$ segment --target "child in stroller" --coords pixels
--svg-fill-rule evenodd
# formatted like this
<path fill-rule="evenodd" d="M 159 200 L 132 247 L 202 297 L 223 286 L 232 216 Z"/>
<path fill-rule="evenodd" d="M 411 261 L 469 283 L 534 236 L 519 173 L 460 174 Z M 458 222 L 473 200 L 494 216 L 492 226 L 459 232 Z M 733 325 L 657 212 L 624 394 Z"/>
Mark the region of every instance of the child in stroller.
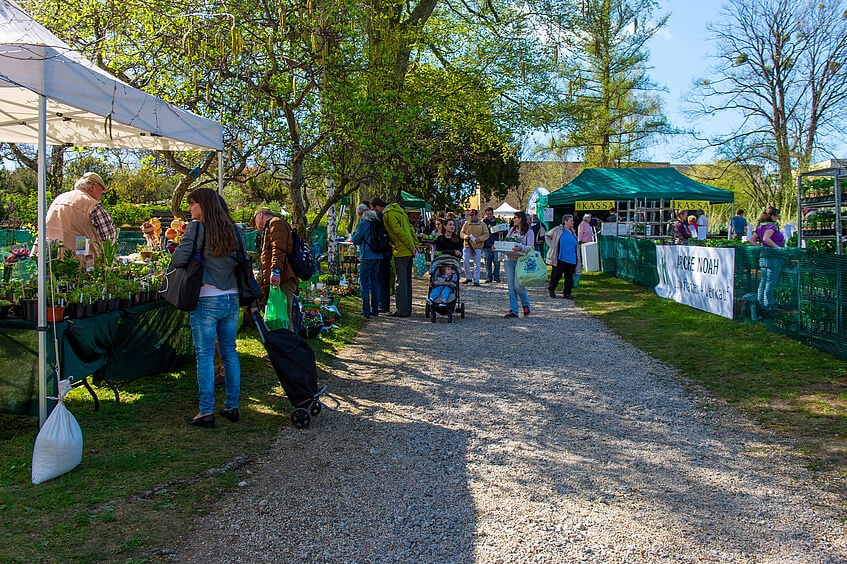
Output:
<path fill-rule="evenodd" d="M 452 266 L 447 264 L 441 264 L 437 269 L 432 281 L 432 289 L 429 296 L 429 304 L 436 303 L 445 304 L 455 299 L 455 288 L 457 288 L 458 274 Z"/>
<path fill-rule="evenodd" d="M 430 267 L 430 292 L 426 304 L 426 316 L 430 318 L 433 324 L 436 320 L 436 314 L 448 315 L 448 323 L 452 321 L 452 317 L 459 299 L 459 274 L 460 264 L 457 258 L 449 255 L 439 255 L 433 261 Z M 460 304 L 459 309 L 460 315 L 464 319 L 464 304 Z"/>

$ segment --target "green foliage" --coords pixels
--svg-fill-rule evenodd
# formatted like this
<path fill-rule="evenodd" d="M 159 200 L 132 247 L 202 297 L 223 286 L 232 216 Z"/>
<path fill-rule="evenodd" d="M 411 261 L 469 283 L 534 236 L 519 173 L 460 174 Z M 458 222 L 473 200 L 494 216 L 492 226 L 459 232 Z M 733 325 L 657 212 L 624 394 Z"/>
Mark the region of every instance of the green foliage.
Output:
<path fill-rule="evenodd" d="M 113 205 L 103 205 L 110 214 L 116 226 L 121 226 L 125 225 L 137 227 L 143 222 L 148 220 L 152 216 L 153 206 L 128 203 L 124 202 L 119 202 Z"/>

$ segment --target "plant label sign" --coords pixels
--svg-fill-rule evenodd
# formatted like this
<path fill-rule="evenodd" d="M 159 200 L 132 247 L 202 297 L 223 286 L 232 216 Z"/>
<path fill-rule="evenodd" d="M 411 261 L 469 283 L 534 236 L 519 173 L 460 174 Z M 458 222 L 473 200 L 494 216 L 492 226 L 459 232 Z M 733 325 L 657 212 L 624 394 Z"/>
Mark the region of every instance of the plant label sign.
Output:
<path fill-rule="evenodd" d="M 656 247 L 659 284 L 655 288 L 657 295 L 705 311 L 733 319 L 735 248 L 725 248 L 691 247 L 682 245 L 665 245 Z"/>

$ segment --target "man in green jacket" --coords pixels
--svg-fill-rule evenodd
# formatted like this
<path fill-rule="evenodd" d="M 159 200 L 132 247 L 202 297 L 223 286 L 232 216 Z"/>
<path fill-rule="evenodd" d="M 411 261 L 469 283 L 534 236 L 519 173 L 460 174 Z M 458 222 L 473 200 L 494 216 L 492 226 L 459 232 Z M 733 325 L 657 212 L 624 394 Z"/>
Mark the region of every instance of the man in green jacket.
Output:
<path fill-rule="evenodd" d="M 394 317 L 407 317 L 411 316 L 412 300 L 412 262 L 415 250 L 420 244 L 415 234 L 414 229 L 405 211 L 399 203 L 395 202 L 385 206 L 382 217 L 385 228 L 391 241 L 396 274 L 395 305 L 395 311 L 390 315 Z"/>

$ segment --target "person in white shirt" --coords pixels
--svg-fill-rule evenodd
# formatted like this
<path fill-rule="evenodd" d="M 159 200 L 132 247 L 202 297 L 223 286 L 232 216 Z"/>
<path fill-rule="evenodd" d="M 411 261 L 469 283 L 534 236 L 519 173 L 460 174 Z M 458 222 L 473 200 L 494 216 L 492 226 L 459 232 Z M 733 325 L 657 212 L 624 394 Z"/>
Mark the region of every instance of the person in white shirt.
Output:
<path fill-rule="evenodd" d="M 707 238 L 708 226 L 708 220 L 705 214 L 705 210 L 699 210 L 698 214 L 697 223 L 697 240 L 704 240 Z"/>

